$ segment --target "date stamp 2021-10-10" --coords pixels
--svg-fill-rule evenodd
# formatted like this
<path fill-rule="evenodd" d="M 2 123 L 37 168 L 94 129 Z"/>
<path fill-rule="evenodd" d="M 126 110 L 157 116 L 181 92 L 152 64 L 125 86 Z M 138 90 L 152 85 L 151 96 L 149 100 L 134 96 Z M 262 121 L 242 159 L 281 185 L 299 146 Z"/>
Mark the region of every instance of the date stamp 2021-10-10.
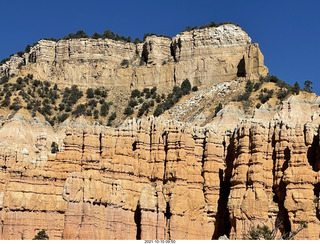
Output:
<path fill-rule="evenodd" d="M 171 244 L 176 243 L 176 240 L 145 240 L 144 243 L 153 244 Z"/>

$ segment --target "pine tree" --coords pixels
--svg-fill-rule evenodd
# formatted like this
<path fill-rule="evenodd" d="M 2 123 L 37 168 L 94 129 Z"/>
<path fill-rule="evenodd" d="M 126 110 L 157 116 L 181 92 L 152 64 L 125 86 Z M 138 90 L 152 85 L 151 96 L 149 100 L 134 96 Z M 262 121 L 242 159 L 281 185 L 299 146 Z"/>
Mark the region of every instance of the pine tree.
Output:
<path fill-rule="evenodd" d="M 301 89 L 298 83 L 299 82 L 295 82 L 295 83 L 293 87 L 293 93 L 297 95 L 299 94 Z"/>
<path fill-rule="evenodd" d="M 311 86 L 313 82 L 308 80 L 304 82 L 304 86 L 303 90 L 307 92 L 311 93 L 313 88 Z"/>
<path fill-rule="evenodd" d="M 49 236 L 47 235 L 44 229 L 40 231 L 39 231 L 35 237 L 34 236 L 33 240 L 49 240 Z"/>

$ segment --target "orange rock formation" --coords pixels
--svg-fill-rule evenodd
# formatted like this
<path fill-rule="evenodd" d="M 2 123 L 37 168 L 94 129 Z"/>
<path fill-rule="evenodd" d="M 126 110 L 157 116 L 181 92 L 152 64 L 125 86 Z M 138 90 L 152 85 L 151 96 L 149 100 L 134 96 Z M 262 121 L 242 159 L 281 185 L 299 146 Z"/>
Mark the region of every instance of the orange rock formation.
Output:
<path fill-rule="evenodd" d="M 126 125 L 116 129 L 93 126 L 84 129 L 80 127 L 67 128 L 64 143 L 64 150 L 49 158 L 48 162 L 42 166 L 37 166 L 24 162 L 19 155 L 2 152 L 0 161 L 1 173 L 0 198 L 1 216 L 1 239 L 32 239 L 39 230 L 45 229 L 51 239 L 213 239 L 225 234 L 232 239 L 242 239 L 252 225 L 266 223 L 271 227 L 277 221 L 282 221 L 284 227 L 281 231 L 295 230 L 301 221 L 308 222 L 308 228 L 299 233 L 297 239 L 319 239 L 319 195 L 320 187 L 319 172 L 320 164 L 319 129 L 307 125 L 279 122 L 261 123 L 243 122 L 234 130 L 226 134 L 209 128 L 191 127 L 181 124 L 149 118 L 149 120 L 129 121 Z"/>

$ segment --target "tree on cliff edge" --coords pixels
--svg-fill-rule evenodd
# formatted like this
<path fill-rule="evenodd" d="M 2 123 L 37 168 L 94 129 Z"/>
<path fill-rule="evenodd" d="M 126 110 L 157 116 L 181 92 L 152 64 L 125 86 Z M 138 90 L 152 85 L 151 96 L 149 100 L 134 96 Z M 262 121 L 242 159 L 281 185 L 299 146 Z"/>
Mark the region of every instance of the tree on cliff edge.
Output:
<path fill-rule="evenodd" d="M 35 240 L 49 240 L 49 237 L 46 233 L 44 229 L 42 229 L 42 230 L 37 233 L 37 235 L 32 239 Z"/>
<path fill-rule="evenodd" d="M 312 86 L 313 82 L 308 80 L 304 82 L 304 86 L 303 90 L 307 92 L 311 93 L 313 88 L 312 88 L 311 84 Z"/>

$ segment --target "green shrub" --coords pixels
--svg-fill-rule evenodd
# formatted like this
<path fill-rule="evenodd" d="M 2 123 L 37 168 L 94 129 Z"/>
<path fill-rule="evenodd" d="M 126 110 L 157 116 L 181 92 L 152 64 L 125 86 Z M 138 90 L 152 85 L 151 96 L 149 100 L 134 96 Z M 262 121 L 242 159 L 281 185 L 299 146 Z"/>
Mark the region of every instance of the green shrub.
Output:
<path fill-rule="evenodd" d="M 300 226 L 294 231 L 286 232 L 280 234 L 278 233 L 280 228 L 281 222 L 278 224 L 271 230 L 265 225 L 259 226 L 261 225 L 257 225 L 257 227 L 251 227 L 250 231 L 249 231 L 248 235 L 245 236 L 245 239 L 254 240 L 276 240 L 276 238 L 279 240 L 293 240 L 296 235 L 304 229 L 308 227 L 308 225 L 303 221 L 299 222 Z"/>
<path fill-rule="evenodd" d="M 295 82 L 295 83 L 292 89 L 293 94 L 299 95 L 298 94 L 300 93 L 300 89 L 301 90 L 299 85 L 298 82 Z"/>
<path fill-rule="evenodd" d="M 138 112 L 137 116 L 140 117 L 144 114 L 145 111 L 143 107 L 141 107 L 138 111 Z"/>
<path fill-rule="evenodd" d="M 77 31 L 75 34 L 71 33 L 67 35 L 69 36 L 65 36 L 64 39 L 75 39 L 82 38 L 86 38 L 90 37 L 82 30 Z"/>
<path fill-rule="evenodd" d="M 156 118 L 157 117 L 159 116 L 164 112 L 163 107 L 158 105 L 155 110 L 153 114 Z"/>
<path fill-rule="evenodd" d="M 176 86 L 174 86 L 172 91 L 173 92 L 169 94 L 167 98 L 167 99 L 176 98 L 179 100 L 185 93 L 183 93 L 182 89 L 180 87 Z"/>
<path fill-rule="evenodd" d="M 223 108 L 221 103 L 219 103 L 215 109 L 215 115 L 213 116 L 216 116 L 219 111 Z"/>
<path fill-rule="evenodd" d="M 100 34 L 96 32 L 91 36 L 91 38 L 96 39 L 102 38 L 104 37 Z"/>
<path fill-rule="evenodd" d="M 253 90 L 253 82 L 251 80 L 247 80 L 245 88 L 245 90 L 247 93 L 251 93 Z"/>
<path fill-rule="evenodd" d="M 125 115 L 129 116 L 133 114 L 134 113 L 134 109 L 133 111 L 132 107 L 128 106 L 128 108 L 127 106 L 124 112 Z"/>
<path fill-rule="evenodd" d="M 191 84 L 189 80 L 187 79 L 186 79 L 182 82 L 181 86 L 181 90 L 183 94 L 184 95 L 189 94 L 191 90 Z"/>
<path fill-rule="evenodd" d="M 107 116 L 107 115 L 109 111 L 109 106 L 105 101 L 101 106 L 100 111 L 100 115 L 104 117 Z"/>
<path fill-rule="evenodd" d="M 140 91 L 138 89 L 134 89 L 131 93 L 131 98 L 141 97 L 140 96 Z"/>
<path fill-rule="evenodd" d="M 150 93 L 150 89 L 148 88 L 144 88 L 143 91 L 145 93 Z"/>
<path fill-rule="evenodd" d="M 5 64 L 8 60 L 9 62 L 10 58 L 4 58 L 6 59 L 2 59 L 0 63 L 0 65 Z"/>
<path fill-rule="evenodd" d="M 76 108 L 72 113 L 72 115 L 76 116 L 77 117 L 82 116 L 80 115 L 85 115 L 86 110 L 86 106 L 83 104 L 79 104 Z"/>
<path fill-rule="evenodd" d="M 0 80 L 0 84 L 4 84 L 8 82 L 9 81 L 9 77 L 7 76 L 3 76 Z"/>
<path fill-rule="evenodd" d="M 98 96 L 101 96 L 102 92 L 101 88 L 97 88 L 94 90 L 94 94 Z"/>
<path fill-rule="evenodd" d="M 277 98 L 282 101 L 283 100 L 284 100 L 286 96 L 290 93 L 290 91 L 284 88 L 284 89 L 279 90 L 277 93 Z"/>
<path fill-rule="evenodd" d="M 67 105 L 66 104 L 65 111 L 66 112 L 71 112 L 72 110 L 71 106 Z"/>
<path fill-rule="evenodd" d="M 313 82 L 309 80 L 308 80 L 304 82 L 304 86 L 303 91 L 305 91 L 311 93 L 313 88 L 312 88 L 311 84 L 312 86 Z"/>
<path fill-rule="evenodd" d="M 112 31 L 108 30 L 106 30 L 103 35 L 104 38 L 111 39 L 115 39 L 115 35 Z"/>
<path fill-rule="evenodd" d="M 192 89 L 193 93 L 194 92 L 198 91 L 198 87 L 197 86 L 193 86 Z"/>
<path fill-rule="evenodd" d="M 92 88 L 88 88 L 86 92 L 87 98 L 89 98 L 89 99 L 94 97 L 94 92 Z"/>
<path fill-rule="evenodd" d="M 110 122 L 116 119 L 116 112 L 114 112 L 109 116 L 108 121 Z"/>
<path fill-rule="evenodd" d="M 51 147 L 51 153 L 54 154 L 58 152 L 59 152 L 58 144 L 56 142 L 52 142 Z"/>
<path fill-rule="evenodd" d="M 132 108 L 138 105 L 138 102 L 136 100 L 132 99 L 130 99 L 128 103 L 128 106 L 132 107 Z"/>
<path fill-rule="evenodd" d="M 88 106 L 92 107 L 90 108 L 95 108 L 97 106 L 98 102 L 98 101 L 94 99 L 90 99 L 88 103 Z"/>
<path fill-rule="evenodd" d="M 23 107 L 21 105 L 20 102 L 15 102 L 8 108 L 11 110 L 17 111 Z"/>
<path fill-rule="evenodd" d="M 33 240 L 49 240 L 49 236 L 47 235 L 44 229 L 40 231 L 39 231 L 35 237 L 34 236 Z"/>
<path fill-rule="evenodd" d="M 159 94 L 156 98 L 156 102 L 159 103 L 161 102 L 161 98 Z"/>
<path fill-rule="evenodd" d="M 151 92 L 151 95 L 155 95 L 157 93 L 156 90 L 157 92 L 157 87 L 153 87 L 150 92 Z"/>
<path fill-rule="evenodd" d="M 25 49 L 25 53 L 29 53 L 31 49 L 31 46 L 28 44 Z"/>
<path fill-rule="evenodd" d="M 246 92 L 242 94 L 241 94 L 237 97 L 237 101 L 244 101 L 249 99 L 250 95 L 250 93 Z"/>
<path fill-rule="evenodd" d="M 274 92 L 274 90 L 270 90 L 266 88 L 265 88 L 261 90 L 258 98 L 261 102 L 262 104 L 268 101 L 272 96 Z"/>
<path fill-rule="evenodd" d="M 124 58 L 120 64 L 122 66 L 126 66 L 127 68 L 129 64 L 129 60 L 125 59 Z"/>
<path fill-rule="evenodd" d="M 263 83 L 264 82 L 259 82 L 255 83 L 253 87 L 254 91 L 256 91 L 260 89 Z"/>
<path fill-rule="evenodd" d="M 77 102 L 83 95 L 82 91 L 78 89 L 77 85 L 74 85 L 70 88 L 72 89 L 66 88 L 65 89 L 63 95 L 62 102 L 71 107 L 75 104 L 77 103 Z"/>
<path fill-rule="evenodd" d="M 9 90 L 6 94 L 6 95 L 3 101 L 2 102 L 1 106 L 4 107 L 6 107 L 10 105 L 11 101 L 11 93 Z"/>
<path fill-rule="evenodd" d="M 61 103 L 60 105 L 59 103 L 59 110 L 62 111 L 65 109 L 65 104 Z"/>
<path fill-rule="evenodd" d="M 96 108 L 96 110 L 94 110 L 93 115 L 94 115 L 94 119 L 98 119 L 99 117 L 99 112 Z"/>

